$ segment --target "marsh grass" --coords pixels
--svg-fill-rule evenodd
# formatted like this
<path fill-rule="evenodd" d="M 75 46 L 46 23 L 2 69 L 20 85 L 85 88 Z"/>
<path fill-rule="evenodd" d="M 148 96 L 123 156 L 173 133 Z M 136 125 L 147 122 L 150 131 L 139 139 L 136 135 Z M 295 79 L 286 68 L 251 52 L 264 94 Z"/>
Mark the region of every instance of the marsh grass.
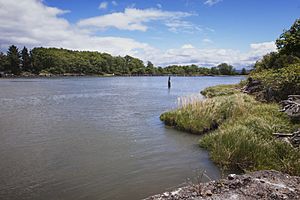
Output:
<path fill-rule="evenodd" d="M 214 98 L 201 100 L 192 98 L 191 99 L 185 98 L 180 101 L 178 109 L 169 112 L 163 113 L 160 117 L 161 120 L 165 122 L 166 125 L 173 126 L 178 129 L 187 131 L 192 133 L 199 134 L 215 129 L 225 121 L 232 117 L 234 115 L 242 114 L 248 106 L 250 106 L 248 102 L 256 103 L 250 96 L 241 94 L 241 95 L 222 96 Z"/>
<path fill-rule="evenodd" d="M 274 169 L 296 175 L 300 175 L 300 151 L 279 140 L 275 139 L 271 134 L 275 132 L 289 132 L 294 131 L 300 124 L 293 124 L 284 113 L 278 112 L 279 108 L 278 104 L 269 104 L 258 102 L 251 96 L 244 94 L 238 93 L 236 94 L 219 96 L 212 98 L 204 99 L 203 101 L 190 99 L 184 101 L 178 109 L 162 114 L 160 119 L 168 125 L 174 126 L 175 128 L 197 134 L 206 133 L 204 132 L 213 131 L 203 136 L 200 141 L 200 146 L 209 150 L 212 160 L 226 169 L 237 168 L 244 170 L 251 170 Z"/>
<path fill-rule="evenodd" d="M 223 96 L 227 95 L 238 94 L 239 92 L 240 85 L 236 84 L 233 84 L 229 85 L 219 85 L 206 88 L 202 91 L 201 90 L 201 94 L 205 96 L 206 97 L 210 98 L 218 96 Z"/>

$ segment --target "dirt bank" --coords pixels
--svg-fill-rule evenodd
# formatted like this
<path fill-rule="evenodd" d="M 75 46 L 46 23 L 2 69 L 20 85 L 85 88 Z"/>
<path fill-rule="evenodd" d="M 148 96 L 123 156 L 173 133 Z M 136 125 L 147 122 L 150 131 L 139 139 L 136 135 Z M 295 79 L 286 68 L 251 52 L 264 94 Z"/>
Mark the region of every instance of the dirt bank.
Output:
<path fill-rule="evenodd" d="M 206 183 L 202 183 L 198 185 L 191 185 L 175 190 L 171 192 L 167 192 L 144 199 L 147 200 L 183 200 L 220 199 L 226 199 L 230 200 L 237 199 L 241 200 L 268 199 L 280 200 L 283 199 L 300 199 L 300 177 L 292 176 L 275 171 L 271 170 L 272 171 L 259 171 L 243 175 L 229 175 L 226 179 L 222 179 L 218 181 L 213 181 Z"/>

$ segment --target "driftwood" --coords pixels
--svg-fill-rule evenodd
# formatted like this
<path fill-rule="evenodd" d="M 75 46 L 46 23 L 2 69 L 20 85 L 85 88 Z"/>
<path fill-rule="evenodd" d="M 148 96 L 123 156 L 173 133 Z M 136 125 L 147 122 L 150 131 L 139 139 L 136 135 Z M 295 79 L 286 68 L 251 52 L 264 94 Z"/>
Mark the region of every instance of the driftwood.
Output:
<path fill-rule="evenodd" d="M 242 92 L 249 94 L 251 94 L 257 92 L 261 90 L 261 82 L 257 80 L 253 80 L 250 76 L 248 79 L 248 81 L 247 85 L 242 88 Z"/>
<path fill-rule="evenodd" d="M 287 115 L 293 118 L 300 118 L 300 95 L 289 95 L 288 98 L 288 100 L 281 101 L 283 108 L 281 111 L 287 113 Z"/>
<path fill-rule="evenodd" d="M 273 133 L 273 135 L 279 138 L 283 138 L 282 140 L 289 143 L 292 146 L 296 148 L 300 147 L 300 129 L 297 129 L 299 130 L 293 133 Z"/>

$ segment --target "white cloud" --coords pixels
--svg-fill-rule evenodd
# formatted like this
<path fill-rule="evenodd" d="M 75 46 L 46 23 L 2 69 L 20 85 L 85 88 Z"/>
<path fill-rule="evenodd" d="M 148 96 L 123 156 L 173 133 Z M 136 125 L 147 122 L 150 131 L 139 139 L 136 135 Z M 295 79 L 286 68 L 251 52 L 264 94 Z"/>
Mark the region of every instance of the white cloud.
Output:
<path fill-rule="evenodd" d="M 108 2 L 101 2 L 98 8 L 102 10 L 103 10 L 107 9 L 108 5 Z"/>
<path fill-rule="evenodd" d="M 231 64 L 238 68 L 248 66 L 253 64 L 265 54 L 276 50 L 274 42 L 266 42 L 262 43 L 250 44 L 250 48 L 248 52 L 241 52 L 237 50 L 229 49 L 221 49 L 215 48 L 216 49 L 207 48 L 197 48 L 190 44 L 184 44 L 181 48 L 173 49 L 169 49 L 163 52 L 161 51 L 156 51 L 150 52 L 146 54 L 147 58 L 151 60 L 156 64 L 166 66 L 164 65 L 181 64 L 197 64 L 201 66 L 205 66 L 209 67 L 217 65 L 224 62 Z"/>
<path fill-rule="evenodd" d="M 206 0 L 204 3 L 205 5 L 212 6 L 222 1 L 223 0 Z"/>
<path fill-rule="evenodd" d="M 196 48 L 192 45 L 190 44 L 186 44 L 181 47 L 183 49 L 191 49 Z"/>
<path fill-rule="evenodd" d="M 105 15 L 85 19 L 78 21 L 78 26 L 82 27 L 95 28 L 102 30 L 109 28 L 116 28 L 121 30 L 142 31 L 147 31 L 148 28 L 147 23 L 154 21 L 163 21 L 168 28 L 173 31 L 181 27 L 181 30 L 189 29 L 194 29 L 194 25 L 188 22 L 181 20 L 183 18 L 188 17 L 194 15 L 194 14 L 183 12 L 174 12 L 164 11 L 157 9 L 145 9 L 127 8 L 122 12 L 117 12 Z"/>
<path fill-rule="evenodd" d="M 146 43 L 140 42 L 130 38 L 114 37 L 102 37 L 94 35 L 89 30 L 80 28 L 72 24 L 61 16 L 67 11 L 44 5 L 42 0 L 28 0 L 24 1 L 14 0 L 0 0 L 0 44 L 3 49 L 8 47 L 9 45 L 14 44 L 21 46 L 25 45 L 30 48 L 34 46 L 55 47 L 59 47 L 71 49 L 97 51 L 110 53 L 114 55 L 131 55 L 139 58 L 145 61 L 151 60 L 154 64 L 164 66 L 170 64 L 198 64 L 204 66 L 211 66 L 216 65 L 222 62 L 227 62 L 236 66 L 246 66 L 252 64 L 265 54 L 276 50 L 275 42 L 267 42 L 250 44 L 250 48 L 248 52 L 241 52 L 237 50 L 229 49 L 218 49 L 198 48 L 190 44 L 186 44 L 181 47 L 174 49 L 163 50 L 153 47 Z M 174 12 L 166 12 L 150 9 L 144 16 L 145 18 L 149 17 L 153 19 L 164 17 L 168 18 L 174 15 Z M 136 24 L 143 27 L 147 20 L 135 21 Z M 133 9 L 132 12 L 143 12 L 146 10 L 141 10 Z M 190 14 L 178 12 L 179 15 L 185 16 Z"/>
<path fill-rule="evenodd" d="M 205 38 L 202 40 L 203 43 L 210 44 L 214 42 L 210 39 L 206 38 Z"/>
<path fill-rule="evenodd" d="M 201 27 L 190 22 L 179 19 L 173 19 L 165 22 L 165 24 L 168 28 L 168 30 L 174 33 L 180 33 L 178 32 L 188 33 L 201 32 L 202 30 L 202 28 Z"/>
<path fill-rule="evenodd" d="M 250 46 L 251 48 L 253 52 L 254 52 L 259 55 L 269 53 L 271 49 L 271 51 L 276 51 L 277 48 L 274 41 L 271 42 L 256 43 L 250 44 Z"/>
<path fill-rule="evenodd" d="M 113 1 L 111 2 L 113 6 L 117 6 L 119 4 L 115 1 Z"/>
<path fill-rule="evenodd" d="M 101 37 L 92 35 L 89 30 L 79 28 L 71 24 L 66 20 L 59 16 L 66 12 L 57 8 L 45 6 L 41 0 L 28 0 L 24 1 L 12 0 L 8 1 L 4 0 L 0 0 L 0 43 L 2 48 L 6 48 L 7 46 L 13 44 L 20 45 L 25 45 L 29 47 L 37 46 L 54 47 L 59 47 L 72 49 L 85 50 L 99 51 L 111 53 L 115 55 L 135 54 L 138 49 L 148 49 L 150 45 L 139 42 L 129 38 L 115 37 Z"/>

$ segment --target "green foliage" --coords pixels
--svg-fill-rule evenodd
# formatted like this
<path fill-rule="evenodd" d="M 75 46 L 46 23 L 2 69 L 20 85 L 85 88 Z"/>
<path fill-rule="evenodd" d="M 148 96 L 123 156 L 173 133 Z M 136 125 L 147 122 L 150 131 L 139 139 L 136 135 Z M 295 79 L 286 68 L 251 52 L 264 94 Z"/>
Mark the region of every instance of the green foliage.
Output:
<path fill-rule="evenodd" d="M 164 68 L 164 74 L 183 75 L 191 76 L 194 75 L 236 75 L 235 69 L 232 66 L 225 63 L 224 63 L 216 67 L 209 68 L 203 67 L 199 67 L 195 65 L 183 66 L 174 65 L 170 66 Z"/>
<path fill-rule="evenodd" d="M 220 72 L 218 68 L 216 67 L 212 67 L 211 70 L 211 74 L 214 75 L 220 75 Z"/>
<path fill-rule="evenodd" d="M 233 66 L 229 65 L 226 63 L 221 63 L 223 64 L 219 64 L 217 67 L 221 75 L 232 75 L 236 74 L 235 69 L 234 70 Z"/>
<path fill-rule="evenodd" d="M 132 57 L 128 55 L 124 57 L 119 56 L 115 56 L 105 53 L 82 51 L 74 51 L 65 49 L 51 48 L 45 48 L 41 47 L 32 49 L 29 54 L 27 49 L 25 46 L 21 52 L 22 59 L 18 61 L 22 63 L 22 68 L 18 70 L 18 75 L 21 71 L 20 70 L 37 74 L 41 73 L 62 74 L 80 74 L 103 75 L 107 74 L 122 75 L 173 75 L 186 76 L 209 75 L 236 75 L 235 71 L 233 67 L 224 63 L 216 67 L 212 67 L 211 69 L 204 67 L 199 67 L 196 65 L 192 65 L 180 66 L 176 65 L 168 66 L 164 68 L 160 67 L 155 67 L 152 62 L 148 61 L 146 67 L 142 60 Z M 8 64 L 10 70 L 3 70 L 11 72 L 11 69 L 17 69 Z"/>
<path fill-rule="evenodd" d="M 266 69 L 277 69 L 287 67 L 292 64 L 295 64 L 300 63 L 300 58 L 293 55 L 280 54 L 276 52 L 272 52 L 264 56 L 261 60 L 257 61 L 255 65 L 254 66 L 255 72 L 259 72 Z"/>
<path fill-rule="evenodd" d="M 15 46 L 13 45 L 9 47 L 7 54 L 8 66 L 7 71 L 8 71 L 16 75 L 19 75 L 21 73 L 20 62 L 21 62 L 20 57 L 21 57 L 19 53 L 18 48 Z"/>
<path fill-rule="evenodd" d="M 257 61 L 254 67 L 255 71 L 259 72 L 266 69 L 277 69 L 287 67 L 292 64 L 300 64 L 300 19 L 297 19 L 290 29 L 281 34 L 279 38 L 276 40 L 276 44 L 278 49 L 278 54 L 277 52 L 273 52 L 266 55 L 261 60 Z"/>
<path fill-rule="evenodd" d="M 202 91 L 201 90 L 201 94 L 205 96 L 210 98 L 213 97 L 217 96 L 230 95 L 234 94 L 239 93 L 239 89 L 238 91 L 239 85 L 219 85 L 206 88 Z"/>
<path fill-rule="evenodd" d="M 22 65 L 22 70 L 25 71 L 29 72 L 32 71 L 31 67 L 31 63 L 30 56 L 28 52 L 28 49 L 24 46 L 23 50 L 21 51 Z"/>
<path fill-rule="evenodd" d="M 242 68 L 241 75 L 247 75 L 247 72 L 245 68 Z"/>
<path fill-rule="evenodd" d="M 7 56 L 1 52 L 0 53 L 0 71 L 5 71 L 8 65 L 8 63 Z"/>
<path fill-rule="evenodd" d="M 155 75 L 157 73 L 155 68 L 152 62 L 148 61 L 147 63 L 146 70 L 146 74 L 153 75 Z"/>
<path fill-rule="evenodd" d="M 280 35 L 279 39 L 276 40 L 276 44 L 278 49 L 280 53 L 289 55 L 293 55 L 299 57 L 300 57 L 300 19 L 297 19 L 291 27 L 291 28 Z"/>
<path fill-rule="evenodd" d="M 298 64 L 294 64 L 284 68 L 276 69 L 264 70 L 259 72 L 255 71 L 251 74 L 251 77 L 255 80 L 259 80 L 261 83 L 261 92 L 264 93 L 272 93 L 270 94 L 275 100 L 279 101 L 287 98 L 288 95 L 296 94 L 300 94 L 300 63 Z"/>

